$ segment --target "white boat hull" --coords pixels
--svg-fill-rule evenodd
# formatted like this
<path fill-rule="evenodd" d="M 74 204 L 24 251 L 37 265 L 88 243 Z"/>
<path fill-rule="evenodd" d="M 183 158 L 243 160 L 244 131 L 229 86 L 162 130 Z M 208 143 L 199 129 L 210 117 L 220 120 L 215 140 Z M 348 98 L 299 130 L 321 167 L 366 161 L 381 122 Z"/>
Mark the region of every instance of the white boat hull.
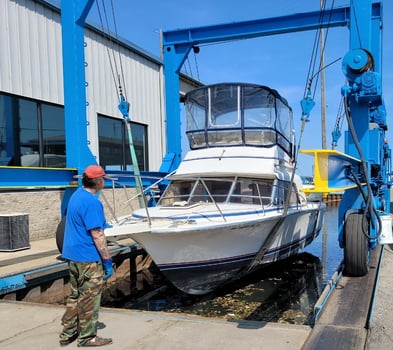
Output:
<path fill-rule="evenodd" d="M 130 233 L 133 239 L 146 249 L 162 273 L 179 289 L 188 294 L 205 294 L 228 282 L 254 270 L 260 265 L 273 262 L 290 256 L 296 253 L 314 239 L 321 229 L 322 223 L 319 206 L 310 204 L 302 210 L 290 210 L 284 218 L 276 209 L 273 213 L 265 213 L 255 212 L 238 216 L 234 213 L 225 215 L 227 221 L 207 215 L 202 219 L 168 221 L 164 219 L 157 218 L 152 220 L 150 231 L 145 229 L 135 233 L 132 224 L 111 228 L 111 236 L 118 232 L 127 233 L 126 227 L 130 225 Z M 258 260 L 254 259 L 275 227 L 274 239 L 265 247 L 266 251 Z M 281 217 L 282 221 L 278 228 L 275 226 Z"/>

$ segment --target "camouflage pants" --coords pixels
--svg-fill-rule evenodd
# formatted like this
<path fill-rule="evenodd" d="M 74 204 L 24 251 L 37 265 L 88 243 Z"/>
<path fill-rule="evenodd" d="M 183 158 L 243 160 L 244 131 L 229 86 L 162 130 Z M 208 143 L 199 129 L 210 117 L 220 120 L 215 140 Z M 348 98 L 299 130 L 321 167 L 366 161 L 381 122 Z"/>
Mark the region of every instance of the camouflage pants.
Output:
<path fill-rule="evenodd" d="M 104 271 L 101 262 L 87 263 L 69 262 L 69 263 L 71 293 L 67 301 L 66 310 L 63 319 L 63 330 L 60 336 L 60 340 L 67 340 L 73 338 L 78 334 L 78 345 L 81 345 L 97 335 L 97 324 L 101 298 Z"/>

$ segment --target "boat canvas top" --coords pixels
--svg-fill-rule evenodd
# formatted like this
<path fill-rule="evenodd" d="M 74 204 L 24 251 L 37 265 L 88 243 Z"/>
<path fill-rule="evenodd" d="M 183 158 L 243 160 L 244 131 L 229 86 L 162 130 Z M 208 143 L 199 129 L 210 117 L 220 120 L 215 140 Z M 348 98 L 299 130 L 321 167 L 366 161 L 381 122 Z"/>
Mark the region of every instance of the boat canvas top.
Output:
<path fill-rule="evenodd" d="M 261 85 L 238 83 L 223 83 L 205 86 L 191 91 L 185 97 L 185 103 L 187 115 L 187 125 L 186 132 L 191 150 L 205 148 L 222 147 L 247 146 L 268 148 L 277 146 L 282 149 L 287 156 L 294 158 L 294 138 L 292 110 L 285 99 L 280 96 L 277 91 Z"/>
<path fill-rule="evenodd" d="M 185 102 L 187 117 L 187 127 L 186 132 L 191 150 L 187 154 L 179 166 L 175 174 L 170 179 L 194 176 L 224 177 L 233 175 L 273 179 L 277 178 L 284 179 L 293 171 L 294 144 L 292 111 L 285 99 L 280 96 L 278 92 L 265 86 L 242 83 L 223 83 L 204 86 L 194 90 L 185 95 Z"/>

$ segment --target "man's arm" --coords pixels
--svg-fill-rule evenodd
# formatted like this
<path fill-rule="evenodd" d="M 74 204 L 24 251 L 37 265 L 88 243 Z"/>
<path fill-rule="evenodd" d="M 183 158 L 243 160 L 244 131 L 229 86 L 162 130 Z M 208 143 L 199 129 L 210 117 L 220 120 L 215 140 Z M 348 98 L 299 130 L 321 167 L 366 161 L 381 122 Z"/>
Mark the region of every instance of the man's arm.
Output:
<path fill-rule="evenodd" d="M 101 228 L 95 228 L 90 231 L 96 247 L 100 255 L 102 260 L 106 260 L 111 258 L 111 256 L 108 249 L 106 239 L 104 232 Z"/>

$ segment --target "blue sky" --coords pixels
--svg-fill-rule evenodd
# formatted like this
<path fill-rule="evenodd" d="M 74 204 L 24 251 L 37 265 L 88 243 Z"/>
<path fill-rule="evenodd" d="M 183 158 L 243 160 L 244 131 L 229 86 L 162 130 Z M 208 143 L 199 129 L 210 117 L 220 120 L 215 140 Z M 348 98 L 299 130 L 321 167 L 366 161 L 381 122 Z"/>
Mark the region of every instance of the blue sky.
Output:
<path fill-rule="evenodd" d="M 247 82 L 270 86 L 286 98 L 293 109 L 295 128 L 299 131 L 301 114 L 300 101 L 303 97 L 315 35 L 315 31 L 310 31 L 244 40 L 214 45 L 202 46 L 199 54 L 195 56 L 191 54 L 186 65 L 188 74 L 205 83 L 212 83 L 232 81 Z M 159 29 L 165 31 L 192 27 L 259 19 L 318 10 L 320 5 L 320 0 L 295 1 L 289 0 L 277 0 L 273 1 L 253 0 L 232 1 L 224 0 L 200 0 L 196 1 L 182 0 L 151 0 L 147 1 L 113 0 L 118 35 L 158 57 L 160 52 Z M 383 90 L 388 116 L 388 125 L 392 130 L 388 131 L 391 147 L 393 143 L 393 124 L 389 122 L 393 111 L 393 40 L 393 26 L 392 22 L 393 1 L 382 1 L 384 11 L 383 56 Z M 325 70 L 327 115 L 326 127 L 327 133 L 327 147 L 331 148 L 331 135 L 337 115 L 341 94 L 341 87 L 345 81 L 341 68 L 341 59 Z M 325 54 L 325 65 L 343 57 L 349 49 L 349 33 L 348 28 L 330 28 L 326 33 L 327 39 Z M 309 149 L 321 147 L 320 99 L 319 88 L 315 97 L 316 105 L 312 111 L 310 121 L 306 126 L 300 148 Z M 299 171 L 305 175 L 312 175 L 312 160 L 306 156 L 300 156 L 299 161 Z M 94 5 L 88 19 L 91 23 L 100 24 L 97 14 L 97 7 Z M 335 0 L 334 7 L 347 6 L 351 0 Z M 107 11 L 111 12 L 111 1 L 105 0 Z M 343 150 L 344 136 L 339 141 L 338 149 Z M 327 9 L 331 6 L 333 0 L 327 0 Z"/>

